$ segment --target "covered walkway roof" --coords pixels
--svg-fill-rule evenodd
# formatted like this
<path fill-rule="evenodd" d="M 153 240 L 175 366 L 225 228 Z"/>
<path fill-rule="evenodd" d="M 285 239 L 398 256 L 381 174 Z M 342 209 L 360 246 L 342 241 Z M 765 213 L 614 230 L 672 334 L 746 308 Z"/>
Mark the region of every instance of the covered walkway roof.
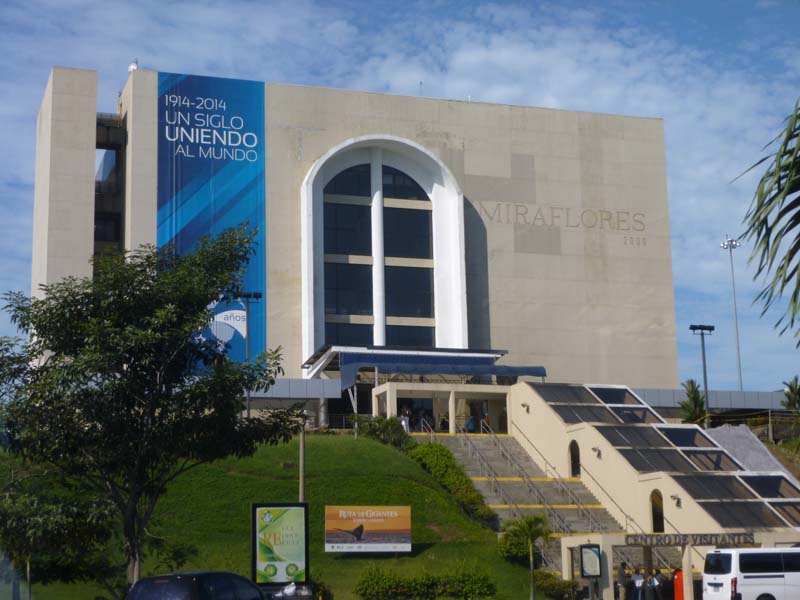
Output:
<path fill-rule="evenodd" d="M 528 376 L 546 378 L 546 369 L 540 366 L 508 366 L 495 364 L 498 359 L 505 355 L 507 351 L 487 350 L 402 348 L 387 346 L 352 347 L 348 346 L 325 346 L 319 350 L 302 365 L 310 378 L 318 377 L 323 371 L 336 370 L 340 372 L 341 389 L 346 389 L 355 385 L 358 371 L 362 369 L 377 369 L 382 373 L 424 375 L 501 376 L 512 377 Z"/>

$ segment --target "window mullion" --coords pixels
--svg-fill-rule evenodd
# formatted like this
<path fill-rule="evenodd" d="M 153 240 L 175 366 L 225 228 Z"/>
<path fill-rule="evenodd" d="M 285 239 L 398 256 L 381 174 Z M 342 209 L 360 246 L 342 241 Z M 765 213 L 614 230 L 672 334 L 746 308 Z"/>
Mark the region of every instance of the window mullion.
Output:
<path fill-rule="evenodd" d="M 373 330 L 373 344 L 383 346 L 386 342 L 386 323 L 384 266 L 383 195 L 382 154 L 381 148 L 372 148 L 371 153 L 371 167 L 370 171 L 371 193 L 371 228 L 372 250 L 373 315 L 374 319 Z"/>

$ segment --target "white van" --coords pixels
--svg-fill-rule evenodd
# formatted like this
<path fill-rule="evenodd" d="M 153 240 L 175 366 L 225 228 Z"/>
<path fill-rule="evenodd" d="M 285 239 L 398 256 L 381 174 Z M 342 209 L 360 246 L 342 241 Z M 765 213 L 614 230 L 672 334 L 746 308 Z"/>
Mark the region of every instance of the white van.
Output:
<path fill-rule="evenodd" d="M 703 600 L 800 600 L 800 548 L 747 548 L 745 549 L 719 549 L 707 553 L 705 561 L 703 577 Z"/>

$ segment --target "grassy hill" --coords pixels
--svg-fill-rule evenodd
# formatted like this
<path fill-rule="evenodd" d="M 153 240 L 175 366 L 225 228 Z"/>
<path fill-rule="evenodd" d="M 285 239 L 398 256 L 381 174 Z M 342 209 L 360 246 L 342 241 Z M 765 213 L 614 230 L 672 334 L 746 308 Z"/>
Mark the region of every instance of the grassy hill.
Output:
<path fill-rule="evenodd" d="M 364 438 L 356 440 L 349 436 L 308 436 L 306 444 L 306 498 L 310 506 L 310 571 L 313 578 L 324 581 L 334 592 L 336 600 L 355 598 L 351 590 L 366 566 L 377 565 L 399 573 L 412 574 L 447 572 L 459 568 L 478 569 L 489 574 L 498 584 L 498 599 L 527 598 L 527 570 L 504 562 L 497 554 L 495 534 L 469 520 L 441 487 L 413 461 L 397 451 Z M 183 570 L 207 569 L 235 571 L 249 577 L 250 545 L 249 507 L 252 502 L 295 501 L 298 496 L 298 445 L 296 441 L 285 445 L 261 448 L 253 458 L 225 460 L 191 471 L 174 483 L 160 504 L 157 513 L 159 534 L 172 540 L 194 544 L 200 552 Z M 407 504 L 412 506 L 413 553 L 409 555 L 375 556 L 324 553 L 324 508 L 326 504 Z M 98 590 L 86 585 L 34 586 L 34 597 L 38 600 L 76 600 L 94 598 Z M 0 584 L 0 598 L 5 598 L 8 588 Z M 145 574 L 152 573 L 153 565 L 144 562 Z"/>

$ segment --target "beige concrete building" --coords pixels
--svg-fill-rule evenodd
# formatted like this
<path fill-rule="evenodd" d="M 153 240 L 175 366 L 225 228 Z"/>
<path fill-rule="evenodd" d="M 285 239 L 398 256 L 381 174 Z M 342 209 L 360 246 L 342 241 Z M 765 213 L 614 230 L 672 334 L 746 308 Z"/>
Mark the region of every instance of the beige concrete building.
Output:
<path fill-rule="evenodd" d="M 705 549 L 727 541 L 713 534 L 745 535 L 751 543 L 795 542 L 800 524 L 800 487 L 781 473 L 752 473 L 695 426 L 671 426 L 627 388 L 677 388 L 677 356 L 662 120 L 199 77 L 132 69 L 115 114 L 97 114 L 95 72 L 57 68 L 52 71 L 39 114 L 35 184 L 33 286 L 91 273 L 88 259 L 107 248 L 133 249 L 145 242 L 189 251 L 198 237 L 246 221 L 260 230 L 240 302 L 216 307 L 209 333 L 230 344 L 233 356 L 245 358 L 242 341 L 248 337 L 252 348 L 283 346 L 287 376 L 256 400 L 304 399 L 321 424 L 338 411 L 402 417 L 406 425 L 429 434 L 486 432 L 508 463 L 529 459 L 541 475 L 504 477 L 486 467 L 495 490 L 505 480 L 535 495 L 534 509 L 547 511 L 564 540 L 560 569 L 572 575 L 570 548 L 589 538 L 601 545 L 603 598 L 613 598 L 609 576 L 615 546 L 680 545 L 685 569 L 701 568 Z M 502 500 L 506 510 L 520 511 L 513 488 Z M 575 385 L 517 382 L 546 375 L 549 380 Z M 567 515 L 587 515 L 588 530 Z M 502 437 L 518 446 L 502 449 Z"/>
<path fill-rule="evenodd" d="M 163 191 L 180 187 L 173 177 L 203 159 L 213 181 L 232 165 L 261 168 L 264 185 L 256 221 L 263 221 L 262 301 L 249 307 L 264 317 L 252 320 L 251 332 L 267 346 L 283 346 L 288 377 L 303 378 L 302 363 L 324 344 L 507 350 L 503 365 L 544 365 L 551 381 L 621 383 L 637 387 L 670 388 L 678 383 L 663 127 L 661 119 L 620 116 L 165 74 L 133 69 L 120 96 L 117 115 L 96 114 L 96 72 L 54 68 L 39 113 L 35 196 L 33 288 L 68 275 L 86 275 L 92 252 L 112 244 L 130 249 L 147 242 L 163 244 L 162 229 L 168 228 Z M 187 229 L 200 227 L 197 189 L 190 201 L 175 203 Z M 259 143 L 247 158 L 236 157 L 230 132 L 244 135 L 244 151 L 251 124 Z M 236 104 L 239 84 L 249 84 L 247 111 Z M 94 181 L 96 147 L 109 150 Z M 224 221 L 224 207 L 217 206 L 206 220 Z M 244 333 L 235 327 L 229 335 L 237 339 Z M 182 116 L 188 127 L 178 136 Z"/>

